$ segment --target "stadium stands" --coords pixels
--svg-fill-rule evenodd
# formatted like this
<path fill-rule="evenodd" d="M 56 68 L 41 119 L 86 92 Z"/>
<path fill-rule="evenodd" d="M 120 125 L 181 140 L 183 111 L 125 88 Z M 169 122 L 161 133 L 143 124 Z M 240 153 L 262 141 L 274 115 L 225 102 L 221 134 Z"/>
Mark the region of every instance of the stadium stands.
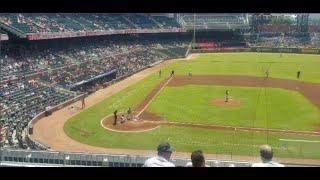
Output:
<path fill-rule="evenodd" d="M 73 43 L 69 43 L 69 47 L 57 49 L 51 47 L 45 49 L 38 47 L 43 45 L 36 44 L 27 48 L 17 54 L 13 54 L 11 57 L 4 52 L 2 56 L 3 62 L 1 68 L 4 80 L 12 76 L 18 76 L 35 74 L 40 75 L 43 80 L 66 87 L 83 80 L 88 79 L 118 68 L 118 76 L 129 74 L 138 70 L 158 60 L 164 60 L 172 58 L 184 57 L 188 43 L 186 40 L 170 39 L 164 39 L 160 41 L 156 41 L 155 37 L 145 37 L 121 36 L 113 37 L 113 36 L 87 42 L 81 40 L 77 40 Z M 59 76 L 55 75 L 59 70 Z M 20 56 L 24 57 L 22 60 Z"/>
<path fill-rule="evenodd" d="M 312 44 L 308 33 L 261 33 L 257 35 L 257 36 L 251 44 L 255 46 L 268 47 L 281 47 L 294 48 L 292 47 L 303 48 L 312 47 Z"/>
<path fill-rule="evenodd" d="M 182 23 L 186 28 L 192 29 L 195 25 L 196 28 L 211 29 L 230 29 L 245 28 L 249 28 L 249 25 L 248 20 L 246 15 L 242 14 L 196 14 L 194 17 L 194 14 L 185 14 L 181 15 Z"/>
<path fill-rule="evenodd" d="M 91 92 L 98 84 L 105 85 L 111 80 L 127 76 L 145 68 L 156 62 L 175 58 L 184 57 L 188 47 L 188 39 L 179 39 L 173 35 L 163 35 L 160 40 L 157 35 L 142 35 L 138 36 L 126 35 L 115 35 L 98 38 L 94 38 L 76 39 L 72 41 L 64 40 L 66 43 L 60 44 L 63 40 L 57 40 L 58 44 L 51 40 L 44 42 L 37 42 L 21 43 L 18 47 L 13 43 L 4 45 L 0 58 L 1 62 L 0 104 L 1 114 L 0 120 L 3 133 L 2 142 L 2 146 L 6 147 L 29 148 L 33 148 L 32 142 L 25 139 L 23 132 L 30 120 L 49 106 L 54 106 L 71 99 L 75 97 L 74 93 L 67 91 L 72 90 L 87 92 Z M 104 74 L 109 72 L 116 72 L 113 78 L 104 78 Z M 90 81 L 91 82 L 78 88 L 74 85 L 82 84 Z M 62 91 L 56 87 L 67 89 Z M 142 18 L 143 21 L 147 19 Z"/>
<path fill-rule="evenodd" d="M 1 24 L 10 29 L 15 30 L 23 34 L 32 34 L 51 33 L 74 32 L 84 32 L 88 31 L 92 32 L 105 31 L 117 30 L 130 29 L 156 29 L 163 28 L 165 29 L 180 28 L 182 27 L 171 18 L 164 16 L 156 17 L 158 16 L 151 17 L 150 15 L 128 14 L 79 14 L 75 13 L 71 14 L 56 13 L 52 14 L 39 13 L 35 14 L 27 13 L 2 13 L 0 16 L 0 24 Z"/>
<path fill-rule="evenodd" d="M 74 96 L 74 93 L 66 91 L 61 91 L 55 88 L 46 85 L 36 81 L 26 81 L 22 79 L 17 79 L 15 80 L 10 80 L 1 82 L 0 87 L 0 108 L 1 112 L 0 123 L 4 135 L 2 138 L 2 146 L 6 147 L 29 148 L 28 143 L 25 139 L 25 133 L 24 131 L 28 124 L 28 123 L 34 116 L 43 111 L 45 111 L 46 107 L 54 106 L 59 104 Z"/>
<path fill-rule="evenodd" d="M 275 25 L 262 25 L 258 27 L 258 31 L 261 32 L 271 32 L 282 33 L 293 32 L 297 32 L 297 26 L 295 25 L 278 24 L 277 24 Z"/>

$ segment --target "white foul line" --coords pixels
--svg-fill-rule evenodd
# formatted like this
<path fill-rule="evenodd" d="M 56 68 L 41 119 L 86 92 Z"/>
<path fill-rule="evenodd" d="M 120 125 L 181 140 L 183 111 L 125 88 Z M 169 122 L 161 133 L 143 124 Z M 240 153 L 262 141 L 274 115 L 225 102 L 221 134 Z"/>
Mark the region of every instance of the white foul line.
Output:
<path fill-rule="evenodd" d="M 142 114 L 141 113 L 145 111 L 145 110 L 155 98 L 162 90 L 164 87 L 165 89 L 165 86 L 169 83 L 173 76 L 171 76 L 168 80 L 159 90 L 151 99 L 145 106 L 136 116 L 137 117 L 138 117 Z"/>

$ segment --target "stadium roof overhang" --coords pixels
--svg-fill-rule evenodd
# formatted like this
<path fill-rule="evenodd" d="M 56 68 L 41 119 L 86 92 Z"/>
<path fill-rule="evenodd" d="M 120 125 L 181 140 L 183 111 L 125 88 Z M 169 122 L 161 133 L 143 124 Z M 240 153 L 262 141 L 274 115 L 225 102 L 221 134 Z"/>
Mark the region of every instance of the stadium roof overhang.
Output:
<path fill-rule="evenodd" d="M 26 38 L 26 34 L 20 30 L 11 26 L 5 24 L 1 22 L 0 23 L 0 28 L 1 28 L 7 32 L 9 32 L 19 37 L 20 38 Z"/>

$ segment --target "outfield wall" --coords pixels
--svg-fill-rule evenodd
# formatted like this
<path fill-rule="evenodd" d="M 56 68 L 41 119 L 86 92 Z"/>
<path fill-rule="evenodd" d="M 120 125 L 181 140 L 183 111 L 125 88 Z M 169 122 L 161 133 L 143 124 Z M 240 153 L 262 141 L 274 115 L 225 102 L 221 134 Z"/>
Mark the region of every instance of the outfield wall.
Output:
<path fill-rule="evenodd" d="M 320 54 L 320 49 L 312 48 L 281 48 L 265 47 L 251 47 L 251 51 L 254 52 L 264 52 L 281 53 L 291 53 L 308 54 Z"/>
<path fill-rule="evenodd" d="M 312 48 L 286 48 L 268 47 L 252 47 L 250 48 L 225 48 L 207 49 L 193 49 L 188 52 L 191 53 L 209 53 L 228 52 L 260 52 L 279 53 L 288 53 L 307 54 L 320 54 L 320 49 Z"/>
<path fill-rule="evenodd" d="M 251 48 L 218 48 L 214 49 L 190 49 L 189 54 L 194 53 L 212 53 L 227 52 L 251 52 Z"/>

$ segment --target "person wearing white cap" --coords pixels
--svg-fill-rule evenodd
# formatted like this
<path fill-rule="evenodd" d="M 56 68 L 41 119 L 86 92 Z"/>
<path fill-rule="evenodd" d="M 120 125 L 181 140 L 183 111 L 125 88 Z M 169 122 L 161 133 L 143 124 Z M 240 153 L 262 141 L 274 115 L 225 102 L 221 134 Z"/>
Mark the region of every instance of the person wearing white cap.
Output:
<path fill-rule="evenodd" d="M 163 143 L 159 144 L 159 145 L 157 149 L 158 153 L 158 154 L 156 157 L 150 158 L 146 160 L 143 166 L 144 167 L 175 167 L 175 165 L 169 161 L 171 157 L 172 153 L 174 150 L 170 145 L 169 143 Z"/>
<path fill-rule="evenodd" d="M 284 167 L 284 165 L 277 163 L 272 161 L 273 156 L 273 152 L 271 146 L 269 145 L 262 145 L 260 148 L 260 154 L 262 162 L 260 163 L 255 163 L 251 166 L 254 167 Z"/>

